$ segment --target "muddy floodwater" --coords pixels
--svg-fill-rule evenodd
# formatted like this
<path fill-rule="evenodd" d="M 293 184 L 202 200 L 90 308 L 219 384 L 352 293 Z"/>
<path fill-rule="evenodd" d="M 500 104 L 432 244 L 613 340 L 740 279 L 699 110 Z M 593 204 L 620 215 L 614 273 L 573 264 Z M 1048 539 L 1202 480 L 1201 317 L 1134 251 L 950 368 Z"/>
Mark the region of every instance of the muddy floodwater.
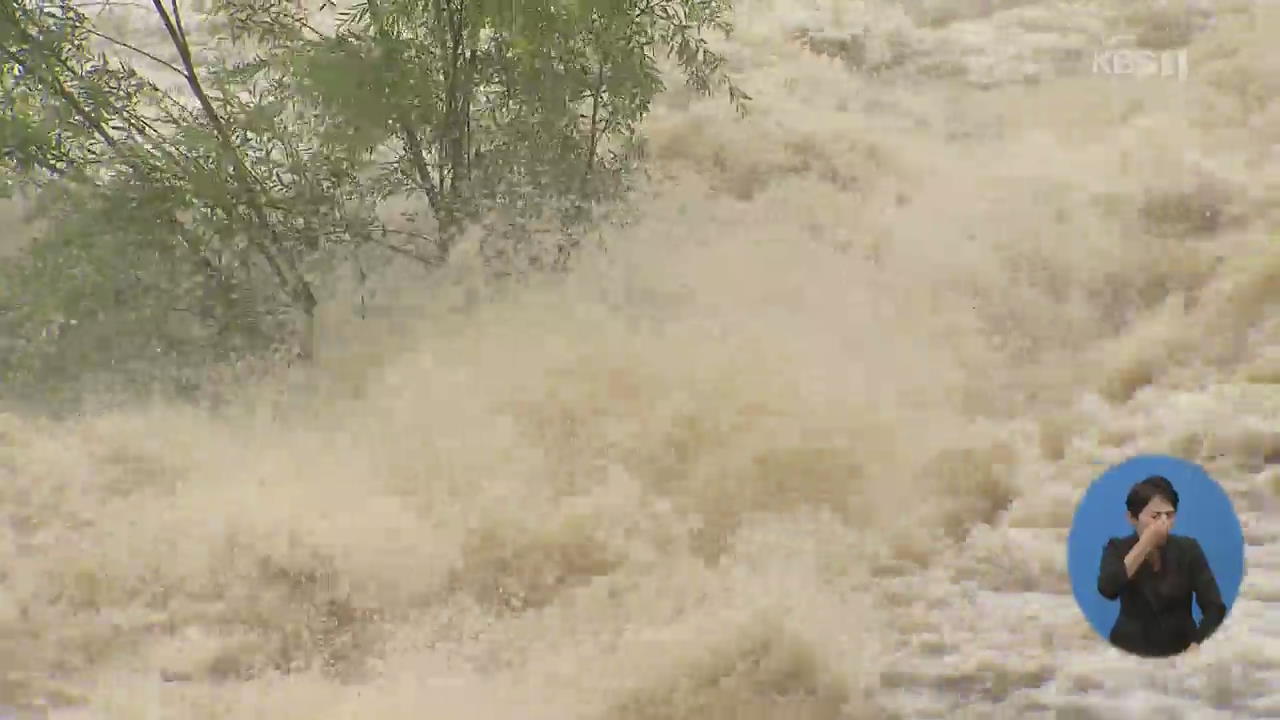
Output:
<path fill-rule="evenodd" d="M 13 411 L 0 414 L 0 701 L 22 718 L 175 720 L 473 718 L 477 720 L 1234 719 L 1280 717 L 1280 508 L 1280 5 L 1259 2 L 831 1 L 739 0 L 734 39 L 720 45 L 753 107 L 744 119 L 722 98 L 698 98 L 674 81 L 645 122 L 651 168 L 630 222 L 609 228 L 569 274 L 489 293 L 465 252 L 431 283 L 392 276 L 363 320 L 346 307 L 321 306 L 314 367 L 283 369 L 253 387 L 228 388 L 217 408 L 165 403 L 53 421 Z M 1108 466 L 1144 452 L 1172 454 L 1201 464 L 1229 491 L 1245 531 L 1247 575 L 1225 625 L 1194 656 L 1138 661 L 1104 644 L 1077 609 L 1067 575 L 1066 536 L 1080 494 Z M 100 21 L 163 53 L 154 16 L 122 4 Z"/>

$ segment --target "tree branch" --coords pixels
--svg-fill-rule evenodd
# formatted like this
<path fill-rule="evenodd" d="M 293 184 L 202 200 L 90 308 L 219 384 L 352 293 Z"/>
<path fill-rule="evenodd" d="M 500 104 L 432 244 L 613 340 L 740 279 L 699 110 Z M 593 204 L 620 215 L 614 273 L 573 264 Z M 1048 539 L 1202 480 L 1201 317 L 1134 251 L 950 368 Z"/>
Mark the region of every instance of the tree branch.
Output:
<path fill-rule="evenodd" d="M 225 124 L 199 80 L 177 6 L 177 0 L 171 0 L 172 18 L 160 0 L 151 1 L 180 57 L 186 81 L 218 138 L 222 150 L 245 189 L 252 194 L 256 184 L 253 174 L 241 157 Z M 303 312 L 309 317 L 313 311 L 317 302 L 308 283 L 300 276 L 295 278 L 288 272 L 273 250 L 252 232 L 246 232 L 247 239 L 264 258 L 286 292 L 293 296 L 295 301 L 301 303 Z M 276 234 L 262 205 L 254 198 L 249 198 L 250 207 L 259 223 L 276 240 Z"/>
<path fill-rule="evenodd" d="M 401 120 L 400 125 L 404 137 L 410 160 L 417 174 L 423 190 L 427 195 L 434 211 L 439 212 L 441 199 L 439 191 L 435 183 L 426 160 L 423 143 L 420 137 L 407 120 Z"/>
<path fill-rule="evenodd" d="M 391 252 L 413 259 L 428 268 L 434 268 L 441 264 L 442 260 L 430 258 L 411 249 L 405 248 L 386 241 L 371 239 L 370 242 Z"/>
<path fill-rule="evenodd" d="M 93 114 L 55 77 L 51 79 L 46 79 L 47 87 L 51 89 L 70 106 L 77 116 L 105 143 L 115 150 L 118 146 L 118 142 L 110 133 L 99 119 Z M 0 52 L 12 62 L 20 67 L 30 67 L 22 59 L 11 50 L 5 47 L 0 47 Z M 34 49 L 36 45 L 33 38 L 22 28 L 18 27 L 19 33 L 23 35 L 29 47 Z"/>
<path fill-rule="evenodd" d="M 395 244 L 371 235 L 367 235 L 360 239 L 367 243 L 372 244 L 397 254 L 413 259 L 428 268 L 438 267 L 443 261 L 443 256 L 431 257 L 423 254 L 416 250 Z M 370 229 L 376 234 L 394 234 L 429 241 L 438 246 L 440 242 L 424 234 L 378 226 Z"/>
<path fill-rule="evenodd" d="M 157 63 L 174 72 L 186 76 L 182 69 L 167 61 L 147 51 L 126 42 L 107 35 L 86 26 L 84 29 L 87 33 L 120 47 L 130 50 Z"/>
<path fill-rule="evenodd" d="M 589 182 L 595 162 L 599 137 L 598 130 L 601 98 L 604 88 L 604 73 L 605 65 L 602 57 L 597 69 L 595 86 L 592 93 L 592 109 L 590 117 L 590 123 L 586 162 L 583 179 L 585 184 Z"/>
<path fill-rule="evenodd" d="M 106 130 L 102 119 L 91 113 L 73 96 L 69 96 L 70 91 L 55 76 L 47 81 L 46 88 L 50 88 L 70 104 L 73 110 L 113 149 L 118 149 L 118 142 Z M 135 117 L 125 109 L 108 102 L 110 109 L 126 122 L 132 130 L 145 137 L 150 133 L 150 139 L 156 142 L 164 143 L 164 136 L 141 117 Z M 49 54 L 38 38 L 32 35 L 18 22 L 21 18 L 14 14 L 15 28 L 29 48 L 42 50 L 39 55 L 42 67 Z M 70 66 L 63 58 L 54 53 L 53 58 L 55 63 L 73 77 L 83 77 L 77 69 Z M 23 10 L 26 21 L 34 25 L 38 25 L 37 20 Z M 14 62 L 23 67 L 28 67 L 19 59 L 14 57 Z M 15 13 L 22 9 L 14 7 Z M 87 26 L 83 26 L 85 30 L 90 30 Z"/>

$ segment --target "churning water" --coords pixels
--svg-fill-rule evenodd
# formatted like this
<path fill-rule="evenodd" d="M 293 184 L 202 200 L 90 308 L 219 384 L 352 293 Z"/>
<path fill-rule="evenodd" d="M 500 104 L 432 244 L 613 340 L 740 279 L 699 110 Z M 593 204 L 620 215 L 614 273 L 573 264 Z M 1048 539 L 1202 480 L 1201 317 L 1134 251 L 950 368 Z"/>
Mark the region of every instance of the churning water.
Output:
<path fill-rule="evenodd" d="M 230 390 L 217 411 L 166 403 L 61 422 L 0 414 L 0 700 L 23 716 L 180 720 L 418 718 L 649 720 L 933 718 L 1256 718 L 1280 716 L 1280 360 L 1280 252 L 1269 237 L 1280 224 L 1280 6 L 1221 1 L 1211 11 L 1179 2 L 1137 11 L 1131 3 L 964 0 L 743 2 L 727 54 L 755 109 L 740 120 L 725 101 L 670 90 L 647 122 L 653 172 L 632 222 L 609 229 L 570 276 L 497 289 L 480 282 L 465 251 L 438 279 L 389 278 L 365 320 L 336 304 L 323 309 L 317 365 Z M 1195 656 L 1140 662 L 1106 646 L 1090 629 L 1070 596 L 1064 543 L 1075 501 L 1098 472 L 1131 454 L 1164 452 L 1202 462 L 1232 494 L 1246 531 L 1248 575 L 1228 623 Z M 1187 78 L 1109 73 L 1093 55 L 1127 32 L 1156 47 L 1186 48 Z M 135 39 L 160 31 L 143 11 L 118 8 Z"/>

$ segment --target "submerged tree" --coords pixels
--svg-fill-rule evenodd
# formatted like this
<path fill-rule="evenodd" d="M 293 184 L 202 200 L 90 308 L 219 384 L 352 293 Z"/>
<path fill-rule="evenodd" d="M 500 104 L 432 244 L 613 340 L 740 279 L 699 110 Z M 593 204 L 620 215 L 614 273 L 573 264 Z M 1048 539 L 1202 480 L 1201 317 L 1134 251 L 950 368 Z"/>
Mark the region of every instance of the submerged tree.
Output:
<path fill-rule="evenodd" d="M 7 0 L 0 7 L 0 190 L 32 192 L 47 230 L 22 261 L 4 269 L 0 292 L 0 334 L 21 340 L 18 350 L 0 357 L 7 388 L 28 380 L 76 377 L 90 370 L 131 368 L 145 378 L 163 357 L 174 369 L 259 351 L 296 330 L 298 350 L 308 355 L 313 316 L 327 268 L 359 251 L 410 258 L 428 269 L 442 261 L 468 224 L 503 217 L 508 252 L 518 252 L 532 221 L 552 215 L 561 223 L 548 263 L 563 266 L 573 248 L 574 228 L 589 220 L 591 207 L 619 198 L 636 163 L 637 126 L 662 86 L 657 61 L 664 52 L 676 60 L 691 86 L 708 93 L 723 84 L 740 110 L 747 97 L 728 80 L 704 33 L 729 30 L 727 0 L 369 0 L 344 10 L 335 31 L 319 31 L 291 0 L 216 0 L 202 23 L 224 31 L 222 50 L 198 47 L 175 0 L 150 0 L 151 22 L 169 41 L 163 50 L 142 48 L 97 26 L 79 1 Z M 393 231 L 378 220 L 376 207 L 392 195 L 410 199 L 423 232 Z M 133 63 L 147 63 L 179 80 L 176 91 Z"/>
<path fill-rule="evenodd" d="M 711 50 L 704 33 L 710 29 L 730 33 L 726 0 L 366 0 L 342 12 L 336 33 L 324 34 L 280 12 L 265 15 L 257 0 L 220 0 L 218 8 L 234 21 L 233 31 L 264 48 L 257 71 L 295 79 L 292 90 L 324 112 L 327 138 L 345 143 L 348 155 L 381 160 L 373 181 L 381 197 L 415 193 L 421 198 L 419 214 L 438 229 L 431 242 L 417 249 L 427 257 L 443 257 L 465 225 L 500 209 L 520 220 L 559 206 L 568 222 L 580 221 L 590 204 L 617 196 L 636 161 L 637 125 L 663 87 L 657 63 L 661 51 L 675 58 L 691 85 L 707 94 L 723 83 L 740 111 L 748 98 L 723 74 L 723 59 Z"/>

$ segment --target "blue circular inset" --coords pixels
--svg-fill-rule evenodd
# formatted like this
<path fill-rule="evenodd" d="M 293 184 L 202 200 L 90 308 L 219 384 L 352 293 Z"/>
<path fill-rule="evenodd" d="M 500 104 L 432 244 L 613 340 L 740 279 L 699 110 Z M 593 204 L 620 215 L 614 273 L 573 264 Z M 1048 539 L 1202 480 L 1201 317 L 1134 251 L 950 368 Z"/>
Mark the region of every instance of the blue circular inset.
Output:
<path fill-rule="evenodd" d="M 1068 540 L 1068 571 L 1075 599 L 1091 625 L 1104 639 L 1108 639 L 1119 612 L 1119 602 L 1106 600 L 1098 591 L 1099 568 L 1104 547 L 1110 539 L 1131 536 L 1135 531 L 1128 521 L 1125 499 L 1133 485 L 1153 475 L 1163 476 L 1172 483 L 1180 498 L 1172 534 L 1194 538 L 1200 544 L 1216 579 L 1229 616 L 1242 582 L 1245 570 L 1243 531 L 1229 497 L 1200 465 L 1170 456 L 1148 455 L 1132 458 L 1107 470 L 1088 489 L 1076 510 Z M 1201 620 L 1201 609 L 1193 602 L 1193 616 L 1198 624 Z"/>

